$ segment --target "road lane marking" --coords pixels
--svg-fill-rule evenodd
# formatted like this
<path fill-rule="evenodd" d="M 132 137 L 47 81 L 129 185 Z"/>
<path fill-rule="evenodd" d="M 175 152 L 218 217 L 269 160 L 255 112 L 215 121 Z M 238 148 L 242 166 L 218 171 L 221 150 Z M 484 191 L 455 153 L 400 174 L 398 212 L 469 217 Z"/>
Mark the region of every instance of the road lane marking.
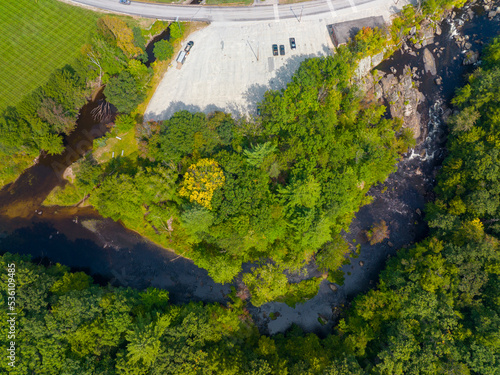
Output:
<path fill-rule="evenodd" d="M 331 0 L 327 0 L 327 3 L 330 10 L 332 16 L 335 18 L 337 17 L 337 13 L 336 13 Z"/>
<path fill-rule="evenodd" d="M 280 22 L 278 8 L 278 4 L 273 4 L 274 14 L 275 18 L 275 22 Z"/>
<path fill-rule="evenodd" d="M 350 4 L 352 9 L 355 14 L 356 12 L 357 14 L 358 10 L 353 0 L 349 0 L 349 4 Z"/>

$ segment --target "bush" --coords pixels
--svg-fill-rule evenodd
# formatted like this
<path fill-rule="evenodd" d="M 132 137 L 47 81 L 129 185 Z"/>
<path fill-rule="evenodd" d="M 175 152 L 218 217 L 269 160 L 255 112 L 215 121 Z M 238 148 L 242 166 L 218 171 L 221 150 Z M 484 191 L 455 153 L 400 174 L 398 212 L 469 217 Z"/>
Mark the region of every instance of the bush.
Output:
<path fill-rule="evenodd" d="M 176 22 L 175 24 L 171 24 L 170 27 L 170 41 L 173 41 L 178 39 L 181 38 L 184 33 L 184 24 L 182 23 Z"/>
<path fill-rule="evenodd" d="M 252 267 L 252 273 L 244 274 L 243 281 L 248 288 L 252 296 L 251 303 L 255 306 L 259 306 L 272 301 L 283 302 L 294 308 L 297 303 L 303 303 L 317 294 L 319 290 L 319 286 L 322 280 L 321 278 L 314 278 L 302 281 L 298 283 L 289 283 L 286 275 L 284 274 L 285 270 L 282 266 L 276 266 L 269 263 L 256 269 Z"/>
<path fill-rule="evenodd" d="M 375 55 L 383 50 L 387 43 L 387 39 L 385 30 L 378 28 L 363 27 L 356 35 L 353 44 L 354 52 L 355 50 L 360 58 L 369 55 Z"/>
<path fill-rule="evenodd" d="M 157 42 L 156 41 L 153 51 L 155 58 L 161 61 L 164 61 L 169 59 L 173 56 L 174 52 L 174 48 L 171 43 L 166 40 L 161 40 Z"/>
<path fill-rule="evenodd" d="M 134 127 L 136 123 L 135 119 L 130 115 L 126 114 L 124 115 L 118 115 L 115 120 L 115 126 L 118 132 L 126 132 L 133 128 Z"/>
<path fill-rule="evenodd" d="M 117 108 L 120 113 L 131 113 L 145 98 L 145 93 L 140 90 L 137 86 L 137 83 L 134 77 L 127 71 L 123 71 L 117 76 L 111 78 L 104 91 L 107 100 Z"/>
<path fill-rule="evenodd" d="M 386 223 L 383 219 L 378 223 L 373 225 L 371 229 L 370 230 L 366 232 L 367 239 L 369 240 L 371 246 L 380 243 L 385 239 L 390 237 L 389 236 L 390 232 Z"/>

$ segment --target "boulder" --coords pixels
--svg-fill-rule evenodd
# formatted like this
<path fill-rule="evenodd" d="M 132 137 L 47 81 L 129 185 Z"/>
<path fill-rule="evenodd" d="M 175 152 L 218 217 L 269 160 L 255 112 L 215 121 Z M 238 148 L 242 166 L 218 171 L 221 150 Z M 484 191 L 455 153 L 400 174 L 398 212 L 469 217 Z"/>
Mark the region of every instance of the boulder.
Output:
<path fill-rule="evenodd" d="M 318 321 L 319 321 L 321 325 L 326 325 L 328 322 L 327 318 L 326 318 L 320 314 L 318 314 Z"/>
<path fill-rule="evenodd" d="M 436 85 L 441 85 L 442 83 L 442 79 L 439 75 L 438 77 L 436 77 L 435 81 Z"/>
<path fill-rule="evenodd" d="M 463 65 L 471 65 L 477 63 L 479 57 L 479 53 L 474 51 L 468 51 L 465 58 L 463 62 Z"/>
<path fill-rule="evenodd" d="M 337 285 L 333 284 L 329 284 L 329 288 L 334 292 L 338 291 L 338 289 Z"/>
<path fill-rule="evenodd" d="M 433 43 L 434 41 L 434 34 L 435 32 L 433 28 L 429 25 L 421 30 L 420 34 L 422 39 L 422 46 L 426 46 Z"/>
<path fill-rule="evenodd" d="M 424 47 L 428 45 L 430 45 L 434 43 L 434 38 L 427 38 L 423 40 L 421 44 L 423 48 Z"/>
<path fill-rule="evenodd" d="M 399 92 L 394 90 L 388 93 L 387 97 L 390 103 L 396 103 L 398 101 L 399 97 Z"/>
<path fill-rule="evenodd" d="M 383 92 L 382 86 L 378 83 L 377 83 L 375 84 L 374 85 L 374 96 L 376 100 L 378 100 L 382 98 Z"/>
<path fill-rule="evenodd" d="M 401 84 L 403 85 L 403 89 L 406 90 L 408 90 L 412 88 L 413 81 L 412 80 L 411 75 L 404 75 L 400 80 Z"/>
<path fill-rule="evenodd" d="M 437 72 L 436 65 L 434 57 L 430 51 L 426 48 L 424 51 L 423 58 L 425 69 L 426 72 L 430 72 L 432 76 L 437 74 Z"/>

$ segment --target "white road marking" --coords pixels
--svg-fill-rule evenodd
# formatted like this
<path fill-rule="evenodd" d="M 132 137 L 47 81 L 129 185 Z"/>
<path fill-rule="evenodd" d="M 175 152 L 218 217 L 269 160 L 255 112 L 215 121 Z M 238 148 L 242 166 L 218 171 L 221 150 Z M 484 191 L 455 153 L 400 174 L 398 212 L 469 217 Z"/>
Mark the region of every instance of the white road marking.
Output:
<path fill-rule="evenodd" d="M 352 9 L 355 14 L 356 12 L 357 14 L 358 10 L 353 0 L 349 0 L 349 4 L 350 4 Z"/>
<path fill-rule="evenodd" d="M 278 4 L 274 3 L 276 4 L 273 4 L 274 14 L 275 18 L 275 22 L 279 22 L 280 21 L 279 16 L 278 8 Z"/>
<path fill-rule="evenodd" d="M 332 16 L 335 18 L 337 17 L 337 13 L 336 13 L 331 0 L 327 0 L 327 3 L 330 10 Z"/>

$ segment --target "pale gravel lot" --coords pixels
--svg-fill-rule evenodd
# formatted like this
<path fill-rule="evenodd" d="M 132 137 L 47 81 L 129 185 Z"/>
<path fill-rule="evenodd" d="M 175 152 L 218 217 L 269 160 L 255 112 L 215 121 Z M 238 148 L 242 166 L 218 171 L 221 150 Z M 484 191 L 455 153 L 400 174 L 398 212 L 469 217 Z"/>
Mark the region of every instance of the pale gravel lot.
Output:
<path fill-rule="evenodd" d="M 150 102 L 145 114 L 145 120 L 161 120 L 169 118 L 177 111 L 186 109 L 192 112 L 201 111 L 207 113 L 217 110 L 224 110 L 232 113 L 236 116 L 255 113 L 257 103 L 262 100 L 264 92 L 269 89 L 279 89 L 284 88 L 302 61 L 312 56 L 324 56 L 332 53 L 333 46 L 325 25 L 359 18 L 382 15 L 387 22 L 393 12 L 384 0 L 356 6 L 356 11 L 349 7 L 335 12 L 335 18 L 332 13 L 315 16 L 303 17 L 299 23 L 297 19 L 232 23 L 213 23 L 207 27 L 193 34 L 183 42 L 183 46 L 190 40 L 194 41 L 194 45 L 181 70 L 176 70 L 176 63 L 168 69 Z M 284 44 L 286 52 L 285 56 L 272 57 L 272 44 Z M 297 46 L 296 50 L 290 50 L 289 37 L 295 37 Z M 300 5 L 296 4 L 294 12 L 300 17 Z M 407 2 L 399 1 L 398 8 L 402 7 Z"/>

